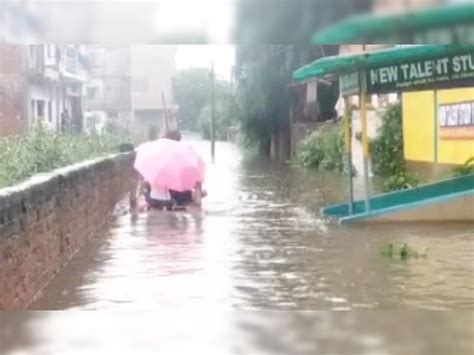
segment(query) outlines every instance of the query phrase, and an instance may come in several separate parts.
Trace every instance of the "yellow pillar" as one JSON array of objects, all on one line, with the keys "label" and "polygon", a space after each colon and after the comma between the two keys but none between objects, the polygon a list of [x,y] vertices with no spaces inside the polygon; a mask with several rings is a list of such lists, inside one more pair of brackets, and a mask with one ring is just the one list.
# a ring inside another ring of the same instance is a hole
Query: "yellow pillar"
[{"label": "yellow pillar", "polygon": [[363,161],[364,169],[364,181],[365,203],[365,210],[367,213],[370,209],[370,198],[369,175],[369,146],[367,118],[367,89],[365,73],[361,70],[359,73],[359,82],[360,88],[359,92],[360,104],[360,116],[362,132]]},{"label": "yellow pillar", "polygon": [[344,99],[344,128],[345,144],[347,159],[347,170],[349,178],[349,201],[348,206],[349,210],[349,214],[353,214],[353,193],[352,170],[352,149],[351,126],[351,119],[350,114],[351,116],[350,102],[349,97],[345,96]]}]

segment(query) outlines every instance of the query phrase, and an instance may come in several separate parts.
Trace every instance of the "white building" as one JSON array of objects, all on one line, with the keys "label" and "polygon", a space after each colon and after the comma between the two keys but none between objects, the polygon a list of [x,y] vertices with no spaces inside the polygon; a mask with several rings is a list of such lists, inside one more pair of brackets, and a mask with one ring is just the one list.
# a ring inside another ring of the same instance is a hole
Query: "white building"
[{"label": "white building", "polygon": [[178,46],[170,45],[135,45],[131,47],[131,102],[133,113],[134,129],[142,132],[153,126],[158,127],[163,131],[167,128],[165,117],[169,118],[168,128],[173,129],[177,128],[176,116],[172,116],[172,112],[177,110],[175,103],[173,85],[177,72],[175,62],[175,57]]},{"label": "white building", "polygon": [[108,126],[114,126],[120,129],[129,131],[132,123],[131,98],[131,80],[130,76],[131,64],[131,55],[129,46],[103,46],[95,45],[86,47],[92,58],[92,62],[90,66],[90,79],[86,86],[86,130],[92,130],[101,131]]},{"label": "white building", "polygon": [[24,47],[25,52],[24,56],[26,65],[27,89],[26,93],[28,106],[27,110],[29,126],[40,120],[49,128],[58,131],[81,132],[83,128],[84,114],[84,84],[87,79],[87,56],[80,45],[28,45]]}]

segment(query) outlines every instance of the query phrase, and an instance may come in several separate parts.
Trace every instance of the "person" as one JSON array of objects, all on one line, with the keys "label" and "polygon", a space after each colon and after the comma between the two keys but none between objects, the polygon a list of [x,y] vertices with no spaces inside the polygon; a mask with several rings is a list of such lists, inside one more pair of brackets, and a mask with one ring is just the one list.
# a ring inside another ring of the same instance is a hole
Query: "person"
[{"label": "person", "polygon": [[[194,203],[197,205],[201,205],[201,199],[207,195],[207,192],[202,190],[202,183],[197,183],[194,191],[190,190],[179,192],[181,191],[169,190],[171,198],[175,203],[177,207],[181,207],[182,208]],[[181,141],[182,137],[180,132],[177,130],[171,130],[165,133],[165,138],[177,141]]]},{"label": "person", "polygon": [[150,208],[162,210],[165,209],[169,211],[173,209],[174,202],[171,197],[168,189],[156,186],[152,186],[146,182],[144,184],[144,193],[147,205]]},{"label": "person", "polygon": [[[145,208],[162,208],[169,208],[171,200],[167,198],[166,193],[169,191],[160,191],[160,189],[154,188],[152,193],[152,187],[148,182],[144,180],[142,176],[137,175],[137,182],[135,190],[131,199],[131,207],[134,208],[138,205],[139,196],[143,196],[145,200],[146,206],[141,206],[140,209]],[[147,136],[149,142],[156,140],[158,137],[158,129],[154,126],[149,126]],[[154,201],[154,197],[158,198]]]},{"label": "person", "polygon": [[[194,190],[180,191],[170,190],[161,187],[153,186],[142,178],[140,185],[140,190],[139,194],[145,197],[145,201],[148,209],[170,210],[177,209],[183,209],[192,204],[201,205],[201,199],[208,194],[202,190],[202,184],[198,182]],[[163,138],[171,139],[177,141],[181,141],[181,133],[176,130],[166,132]],[[148,137],[150,141],[157,139],[157,130],[150,128]]]},{"label": "person", "polygon": [[171,130],[167,132],[166,131],[165,138],[177,141],[181,141],[182,137],[180,132],[177,130]]}]

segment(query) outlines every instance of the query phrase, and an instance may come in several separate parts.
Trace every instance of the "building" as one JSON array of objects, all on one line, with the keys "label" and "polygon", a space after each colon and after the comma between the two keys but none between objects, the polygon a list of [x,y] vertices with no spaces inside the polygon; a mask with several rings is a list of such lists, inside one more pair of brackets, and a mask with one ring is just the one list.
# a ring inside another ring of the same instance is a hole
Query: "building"
[{"label": "building", "polygon": [[131,102],[133,113],[133,126],[135,130],[142,132],[153,126],[159,127],[163,131],[167,129],[177,128],[178,123],[175,115],[171,114],[177,110],[175,103],[173,88],[174,79],[176,76],[175,55],[177,50],[177,46],[167,45],[135,45],[131,47]]},{"label": "building", "polygon": [[26,80],[24,73],[25,68],[23,66],[25,52],[17,46],[6,45],[0,43],[0,136],[23,133],[28,127],[28,116],[26,111],[27,105],[27,98],[25,95],[27,89]]},{"label": "building", "polygon": [[90,68],[90,79],[86,86],[86,130],[101,131],[107,127],[115,127],[122,130],[130,130],[132,122],[131,105],[131,52],[129,46],[88,46],[87,48],[92,57],[92,62]]},{"label": "building", "polygon": [[164,45],[135,45],[131,46],[88,46],[87,49],[93,58],[90,68],[90,79],[86,86],[86,129],[102,130],[106,127],[112,127],[132,133],[142,134],[152,127],[157,127],[162,131],[177,128],[176,106],[174,102],[173,84],[176,74],[175,59],[176,47]]},{"label": "building", "polygon": [[[452,166],[462,164],[474,156],[474,83],[469,87],[421,91],[403,93],[402,98],[404,155],[410,167],[428,176],[444,175],[446,171],[451,172]],[[471,55],[472,61],[472,73],[474,73],[474,55]]]},{"label": "building", "polygon": [[1,79],[0,84],[3,89],[2,99],[5,103],[0,108],[3,129],[3,134],[20,133],[40,121],[51,130],[67,132],[81,132],[83,128],[84,104],[84,84],[87,79],[87,56],[82,47],[75,45],[15,45],[1,44],[2,57],[0,71]]}]

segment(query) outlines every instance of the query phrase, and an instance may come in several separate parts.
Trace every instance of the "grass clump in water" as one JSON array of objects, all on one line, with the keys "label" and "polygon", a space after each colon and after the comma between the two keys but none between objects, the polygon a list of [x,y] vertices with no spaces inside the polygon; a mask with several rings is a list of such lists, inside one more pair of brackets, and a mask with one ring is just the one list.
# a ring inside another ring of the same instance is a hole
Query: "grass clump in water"
[{"label": "grass clump in water", "polygon": [[420,251],[416,250],[404,243],[399,247],[394,246],[392,243],[388,243],[380,250],[380,254],[385,257],[391,258],[400,257],[400,259],[405,260],[411,258],[421,258],[427,257],[427,252],[428,248],[424,248]]}]

